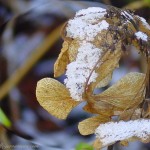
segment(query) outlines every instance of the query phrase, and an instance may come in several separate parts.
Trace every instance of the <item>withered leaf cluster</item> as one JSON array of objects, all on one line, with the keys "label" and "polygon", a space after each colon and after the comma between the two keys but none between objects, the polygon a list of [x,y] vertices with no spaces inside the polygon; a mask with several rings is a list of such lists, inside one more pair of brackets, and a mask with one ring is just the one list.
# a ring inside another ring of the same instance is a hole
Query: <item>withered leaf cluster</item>
[{"label": "withered leaf cluster", "polygon": [[[94,67],[91,71],[91,73],[84,84],[84,91],[82,95],[84,101],[86,101],[86,104],[83,108],[84,111],[94,114],[94,117],[85,120],[79,123],[78,129],[82,135],[86,135],[93,134],[96,128],[101,124],[113,121],[116,121],[112,118],[116,115],[117,121],[123,120],[124,121],[134,120],[143,118],[148,119],[150,115],[149,92],[150,94],[149,85],[150,61],[149,55],[150,51],[150,28],[139,16],[135,15],[131,11],[127,10],[122,10],[114,7],[110,7],[106,10],[106,14],[98,21],[105,20],[110,24],[107,30],[103,30],[99,33],[97,35],[91,43],[97,47],[103,50],[102,56]],[[60,119],[66,119],[71,110],[83,101],[76,101],[72,98],[68,89],[61,83],[54,79],[50,78],[44,78],[37,83],[37,87],[36,92],[37,99],[41,106],[45,109],[52,115]],[[128,45],[133,45],[136,47],[140,54],[144,56],[146,60],[147,69],[146,73],[142,73],[132,72],[126,75],[116,83],[109,88],[103,92],[99,94],[94,94],[94,89],[104,87],[108,85],[111,80],[113,72],[115,68],[119,67],[119,60],[121,59],[122,55],[126,54]],[[67,23],[63,30],[62,37],[64,38],[64,42],[61,51],[57,60],[54,67],[54,76],[56,77],[60,76],[65,73],[68,64],[76,60],[81,40],[77,38],[70,38],[66,36],[66,31]],[[89,84],[88,82],[93,71],[97,73],[96,81]],[[146,34],[148,38],[145,40],[134,35],[139,32],[141,32]],[[132,137],[132,138],[121,141],[121,145],[127,145],[128,141],[133,141],[138,139],[136,137]],[[95,148],[101,148],[102,144],[100,140],[97,139],[94,143]],[[97,66],[98,62],[101,65]],[[140,139],[141,141],[146,141],[144,140]],[[150,142],[148,140],[145,142]]]}]

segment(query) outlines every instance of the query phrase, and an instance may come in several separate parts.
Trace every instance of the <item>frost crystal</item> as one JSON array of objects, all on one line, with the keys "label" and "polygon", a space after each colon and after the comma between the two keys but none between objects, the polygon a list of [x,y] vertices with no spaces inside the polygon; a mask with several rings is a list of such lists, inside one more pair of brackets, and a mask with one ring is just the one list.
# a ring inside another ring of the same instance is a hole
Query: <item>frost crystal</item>
[{"label": "frost crystal", "polygon": [[150,134],[150,120],[144,119],[140,119],[138,120],[133,120],[126,122],[122,121],[116,122],[110,122],[103,124],[102,124],[96,129],[95,133],[98,139],[100,139],[102,146],[106,146],[115,142],[120,141],[134,137],[136,137],[142,139],[144,141],[145,141],[149,138]]},{"label": "frost crystal", "polygon": [[[69,89],[71,96],[74,100],[81,101],[82,101],[82,95],[84,91],[85,86],[84,86],[86,81],[88,78],[93,68],[99,59],[101,55],[102,50],[98,48],[96,48],[93,44],[85,42],[84,42],[80,44],[80,48],[78,49],[78,53],[75,61],[74,61],[67,66],[66,77],[67,75],[67,77],[64,82],[65,82],[67,88]],[[97,78],[97,72],[96,74],[95,71],[92,74],[88,83],[89,85],[91,82],[95,82],[96,76]]]},{"label": "frost crystal", "polygon": [[146,34],[140,31],[138,32],[136,32],[135,35],[137,38],[138,39],[142,39],[143,41],[147,41],[148,37]]},{"label": "frost crystal", "polygon": [[76,39],[76,38],[81,40],[92,41],[93,41],[95,36],[100,32],[103,30],[108,29],[109,25],[105,20],[100,21],[100,20],[106,13],[106,9],[95,7],[91,7],[91,8],[80,10],[82,11],[77,12],[75,18],[69,21],[66,29],[67,33],[67,37],[73,38]]}]

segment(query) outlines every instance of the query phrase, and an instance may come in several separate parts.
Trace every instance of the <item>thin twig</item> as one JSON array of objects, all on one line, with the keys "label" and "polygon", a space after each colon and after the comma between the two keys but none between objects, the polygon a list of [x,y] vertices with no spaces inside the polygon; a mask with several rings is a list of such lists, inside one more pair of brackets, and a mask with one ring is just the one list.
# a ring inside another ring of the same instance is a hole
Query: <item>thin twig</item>
[{"label": "thin twig", "polygon": [[15,71],[10,77],[0,88],[0,100],[1,100],[7,95],[10,90],[18,84],[21,80],[28,72],[38,61],[49,49],[59,38],[60,36],[60,32],[62,25],[61,25],[58,27],[47,36],[41,45],[37,47],[34,51],[29,57],[24,64]]}]

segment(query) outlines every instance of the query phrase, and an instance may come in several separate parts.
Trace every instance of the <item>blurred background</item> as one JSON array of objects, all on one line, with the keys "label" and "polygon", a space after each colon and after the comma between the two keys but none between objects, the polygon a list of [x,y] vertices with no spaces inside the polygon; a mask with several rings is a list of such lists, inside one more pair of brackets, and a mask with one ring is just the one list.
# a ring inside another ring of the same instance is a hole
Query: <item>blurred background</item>
[{"label": "blurred background", "polygon": [[[80,146],[84,143],[91,144],[94,139],[94,136],[86,136],[84,137],[79,134],[77,127],[78,122],[85,119],[91,115],[82,111],[82,106],[79,106],[72,111],[67,120],[63,121],[56,119],[46,112],[38,103],[35,96],[36,82],[45,77],[53,77],[53,66],[62,46],[63,41],[60,36],[60,28],[68,19],[73,17],[78,10],[90,7],[107,7],[107,5],[112,5],[121,8],[125,7],[136,11],[135,13],[145,18],[150,24],[150,0],[86,0],[82,1],[78,0],[74,1],[70,0],[0,0],[0,149],[6,149],[4,145],[13,145],[7,148],[7,149],[22,150],[81,150]],[[125,74],[130,71],[142,71],[142,64],[138,54],[133,51],[134,47],[129,47],[131,50],[132,58],[126,57],[121,60],[121,67],[114,72],[111,84],[115,82]],[[129,150],[150,150],[150,144],[143,144],[139,142],[130,143],[128,148],[116,146],[116,150],[122,149]],[[63,83],[64,76],[62,76],[56,79]]]}]

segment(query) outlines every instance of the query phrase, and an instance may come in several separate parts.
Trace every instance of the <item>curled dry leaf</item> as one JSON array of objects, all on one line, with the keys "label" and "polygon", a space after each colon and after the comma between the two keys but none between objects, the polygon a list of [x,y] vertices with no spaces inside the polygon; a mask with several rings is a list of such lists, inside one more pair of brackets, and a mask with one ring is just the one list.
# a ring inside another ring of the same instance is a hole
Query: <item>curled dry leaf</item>
[{"label": "curled dry leaf", "polygon": [[106,52],[106,53],[101,59],[101,63],[102,63],[97,69],[96,67],[96,72],[98,75],[97,79],[96,77],[96,82],[93,82],[87,86],[87,95],[89,95],[90,96],[93,92],[94,90],[97,86],[99,83],[102,87],[102,85],[106,85],[110,82],[111,78],[111,75],[115,68],[117,68],[119,64],[119,59],[120,61],[121,55],[122,53],[120,49],[119,49],[114,52],[109,52],[111,51]]},{"label": "curled dry leaf", "polygon": [[104,123],[110,121],[110,118],[106,118],[105,116],[99,115],[97,116],[96,116],[86,119],[83,121],[79,123],[78,127],[79,131],[82,135],[86,135],[93,134],[94,133],[96,128],[102,123]]},{"label": "curled dry leaf", "polygon": [[68,91],[63,84],[62,84],[56,80],[51,78],[45,78],[39,81],[38,80],[36,91],[36,95],[37,99],[41,106],[45,109],[51,114],[56,117],[60,119],[66,119],[67,116],[72,109],[79,104],[79,102],[73,101],[70,96]]},{"label": "curled dry leaf", "polygon": [[129,73],[120,80],[115,84],[109,88],[101,94],[95,96],[95,99],[99,99],[99,101],[102,101],[113,106],[114,106],[115,110],[120,110],[118,109],[124,110],[128,109],[133,107],[133,108],[138,106],[143,100],[144,96],[144,91],[145,85],[144,83],[145,79],[145,75],[141,73]]},{"label": "curled dry leaf", "polygon": [[111,73],[108,75],[101,81],[96,85],[96,88],[100,88],[104,87],[108,85],[112,78],[112,73]]},{"label": "curled dry leaf", "polygon": [[58,57],[54,65],[54,76],[57,77],[61,76],[65,71],[68,64],[73,61],[75,60],[77,54],[77,50],[79,46],[79,45],[78,41],[74,40],[72,41],[64,41],[61,51],[61,52]]},{"label": "curled dry leaf", "polygon": [[68,53],[69,43],[65,41],[63,44],[63,46],[61,50],[61,52],[58,57],[57,61],[55,62],[54,69],[54,76],[57,77],[61,76],[65,71],[66,67],[69,62]]}]

